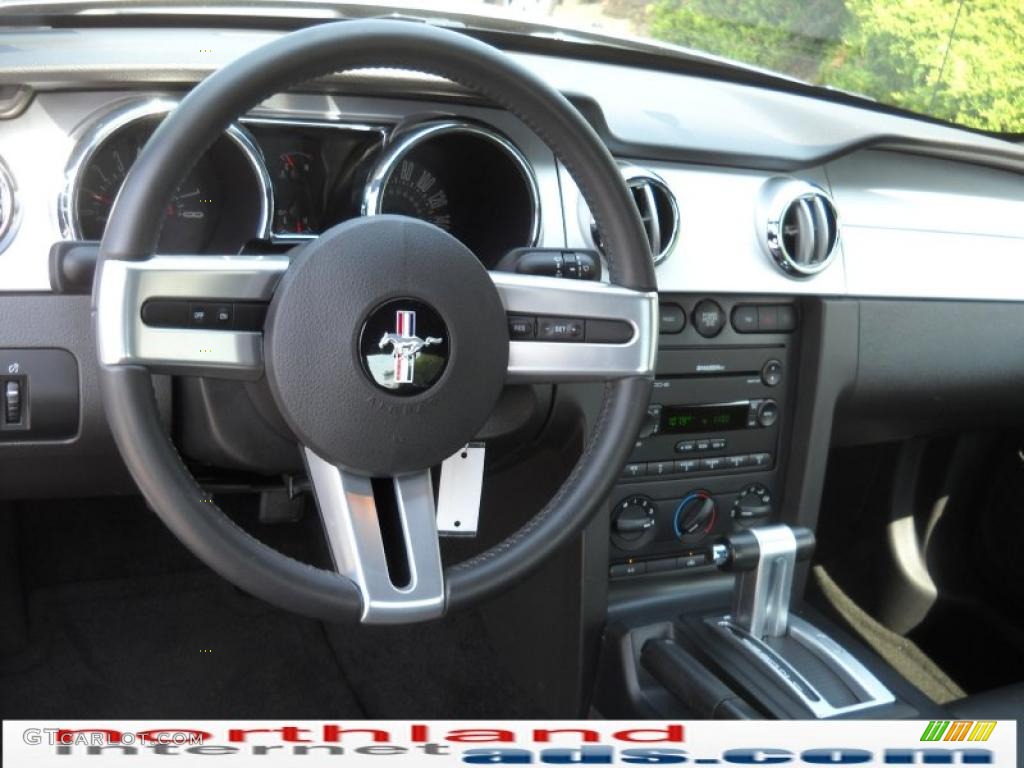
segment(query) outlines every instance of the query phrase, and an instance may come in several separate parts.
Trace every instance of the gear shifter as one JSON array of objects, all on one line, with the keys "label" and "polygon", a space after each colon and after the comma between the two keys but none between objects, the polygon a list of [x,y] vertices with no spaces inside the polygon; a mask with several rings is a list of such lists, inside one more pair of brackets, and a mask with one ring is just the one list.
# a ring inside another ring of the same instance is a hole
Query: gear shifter
[{"label": "gear shifter", "polygon": [[[724,669],[735,668],[738,662],[751,667],[759,681],[747,692],[766,710],[789,716],[833,717],[878,707],[895,701],[892,694],[881,681],[842,645],[801,617],[791,614],[790,605],[796,562],[809,559],[816,545],[812,530],[779,524],[744,530],[728,535],[711,548],[711,560],[722,570],[736,574],[731,613],[695,620],[691,639]],[[799,709],[792,709],[786,700],[799,702]]]},{"label": "gear shifter", "polygon": [[805,528],[791,528],[785,525],[772,525],[738,532],[726,537],[712,548],[712,560],[720,569],[737,573],[731,618],[735,624],[756,638],[785,636],[788,627],[789,607],[796,562],[809,559],[814,550],[815,540],[812,530]]}]

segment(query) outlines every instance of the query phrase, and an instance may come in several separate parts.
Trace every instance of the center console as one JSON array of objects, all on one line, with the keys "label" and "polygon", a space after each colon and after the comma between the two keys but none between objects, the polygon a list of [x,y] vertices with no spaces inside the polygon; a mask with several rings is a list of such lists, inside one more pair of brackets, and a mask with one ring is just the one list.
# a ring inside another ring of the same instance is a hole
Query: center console
[{"label": "center console", "polygon": [[798,309],[793,301],[752,298],[663,295],[661,299],[658,367],[646,421],[612,497],[609,574],[613,581],[707,568],[706,543],[723,533],[773,521],[782,498],[787,435],[792,419],[790,411],[799,329]]},{"label": "center console", "polygon": [[809,452],[801,444],[811,412],[819,419],[832,416],[815,404],[817,373],[809,369],[803,388],[797,378],[802,367],[821,365],[821,313],[814,304],[780,297],[661,295],[658,364],[646,419],[611,496],[607,532],[608,604],[593,706],[604,717],[772,718],[912,717],[934,712],[935,707],[880,658],[803,600],[804,577],[815,543],[812,529],[787,525],[816,520],[798,481],[788,490],[785,478],[806,479]]}]

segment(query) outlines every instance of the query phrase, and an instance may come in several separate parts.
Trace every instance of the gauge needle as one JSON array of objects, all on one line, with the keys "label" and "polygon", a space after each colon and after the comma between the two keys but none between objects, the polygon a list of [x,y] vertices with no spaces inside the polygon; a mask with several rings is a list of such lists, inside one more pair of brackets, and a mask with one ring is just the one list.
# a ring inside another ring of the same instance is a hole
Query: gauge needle
[{"label": "gauge needle", "polygon": [[90,190],[86,190],[87,194],[95,200],[102,203],[107,204],[113,202],[110,196],[98,193]]},{"label": "gauge needle", "polygon": [[193,191],[185,194],[180,194],[175,197],[176,200],[180,200],[200,194],[200,190],[197,189]]}]

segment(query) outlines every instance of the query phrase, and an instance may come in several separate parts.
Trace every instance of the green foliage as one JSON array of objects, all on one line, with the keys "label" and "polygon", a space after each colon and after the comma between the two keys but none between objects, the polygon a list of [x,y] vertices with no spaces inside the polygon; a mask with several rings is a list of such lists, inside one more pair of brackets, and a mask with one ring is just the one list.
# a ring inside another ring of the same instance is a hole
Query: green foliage
[{"label": "green foliage", "polygon": [[1024,132],[1024,3],[1019,0],[965,0],[958,19],[959,0],[657,0],[647,9],[651,36],[814,82],[848,90],[903,108],[971,126],[1007,132]]}]

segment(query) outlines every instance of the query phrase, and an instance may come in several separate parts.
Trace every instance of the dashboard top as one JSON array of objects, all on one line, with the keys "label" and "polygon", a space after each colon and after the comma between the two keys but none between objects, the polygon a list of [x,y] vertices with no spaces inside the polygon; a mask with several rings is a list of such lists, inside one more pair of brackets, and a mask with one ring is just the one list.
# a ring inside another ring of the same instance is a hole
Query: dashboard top
[{"label": "dashboard top", "polygon": [[[634,67],[592,61],[512,52],[514,58],[575,100],[605,132],[605,138],[616,153],[634,157],[786,171],[814,166],[863,146],[892,146],[947,157],[962,157],[1015,170],[1024,170],[1024,150],[1013,143],[958,128],[789,93],[660,70],[645,70],[640,80]],[[28,85],[40,89],[95,86],[114,83],[131,86],[189,84],[279,35],[275,32],[213,29],[12,29],[2,30],[3,44],[0,48],[0,84]],[[376,72],[370,82],[388,83],[395,93],[448,98],[467,98],[468,92],[431,76]],[[348,80],[349,84],[366,84],[366,72]]]}]

